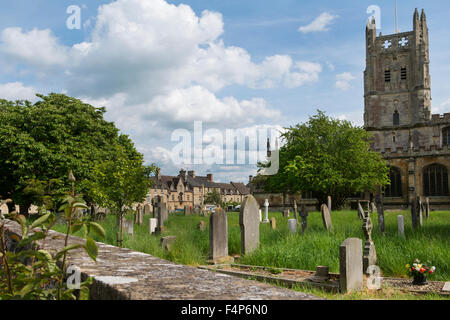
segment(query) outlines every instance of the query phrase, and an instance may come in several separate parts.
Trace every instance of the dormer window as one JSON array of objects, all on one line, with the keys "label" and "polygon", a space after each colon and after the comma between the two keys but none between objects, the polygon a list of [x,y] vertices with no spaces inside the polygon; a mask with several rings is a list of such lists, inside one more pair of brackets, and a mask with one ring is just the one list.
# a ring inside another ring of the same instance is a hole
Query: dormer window
[{"label": "dormer window", "polygon": [[399,114],[397,110],[396,110],[393,115],[393,125],[395,126],[399,125]]}]

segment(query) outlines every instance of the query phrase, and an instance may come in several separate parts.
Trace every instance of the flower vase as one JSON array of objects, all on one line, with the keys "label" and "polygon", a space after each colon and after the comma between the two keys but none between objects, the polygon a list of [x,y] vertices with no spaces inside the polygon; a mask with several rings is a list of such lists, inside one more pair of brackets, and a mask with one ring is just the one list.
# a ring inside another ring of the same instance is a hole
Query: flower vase
[{"label": "flower vase", "polygon": [[414,275],[413,285],[426,285],[427,283],[427,282],[425,274],[419,273]]}]

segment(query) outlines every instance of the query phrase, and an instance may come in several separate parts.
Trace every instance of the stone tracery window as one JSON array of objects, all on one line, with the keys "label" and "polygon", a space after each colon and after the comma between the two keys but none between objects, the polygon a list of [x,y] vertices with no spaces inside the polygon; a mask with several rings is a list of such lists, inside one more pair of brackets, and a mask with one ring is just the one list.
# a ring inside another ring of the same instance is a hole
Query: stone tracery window
[{"label": "stone tracery window", "polygon": [[400,124],[399,115],[398,111],[396,109],[393,115],[393,125],[398,125]]},{"label": "stone tracery window", "polygon": [[438,164],[433,164],[423,169],[423,180],[424,196],[448,196],[448,174],[447,169],[445,166]]},{"label": "stone tracery window", "polygon": [[394,167],[390,167],[390,171],[389,175],[390,181],[390,185],[386,186],[384,193],[385,197],[402,197],[402,189],[401,172],[399,168]]},{"label": "stone tracery window", "polygon": [[449,127],[442,129],[442,137],[443,137],[442,141],[443,141],[442,145],[445,146],[446,146],[450,145],[450,127]]}]

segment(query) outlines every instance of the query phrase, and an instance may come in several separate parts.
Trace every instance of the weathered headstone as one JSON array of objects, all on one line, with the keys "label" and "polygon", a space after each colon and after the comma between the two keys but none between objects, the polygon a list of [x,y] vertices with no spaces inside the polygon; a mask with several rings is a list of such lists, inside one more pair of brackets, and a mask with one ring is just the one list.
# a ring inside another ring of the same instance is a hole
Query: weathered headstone
[{"label": "weathered headstone", "polygon": [[150,215],[150,210],[151,212],[150,207],[150,205],[149,204],[145,204],[144,207],[143,212],[144,210],[144,215]]},{"label": "weathered headstone", "polygon": [[426,197],[425,214],[426,219],[429,219],[430,209],[429,197]]},{"label": "weathered headstone", "polygon": [[210,216],[210,259],[215,261],[221,258],[228,256],[228,240],[227,213],[223,209],[219,208]]},{"label": "weathered headstone", "polygon": [[423,214],[424,208],[421,197],[419,197],[418,196],[416,205],[417,209],[416,214],[417,212],[417,222],[420,227],[423,227]]},{"label": "weathered headstone", "polygon": [[402,237],[405,235],[404,232],[404,219],[403,215],[399,215],[397,216],[398,230],[398,235]]},{"label": "weathered headstone", "polygon": [[168,216],[166,204],[165,202],[160,202],[156,208],[157,208],[157,216],[156,218],[158,222],[157,221],[157,226],[155,232],[158,233],[164,232],[164,222],[167,220]]},{"label": "weathered headstone", "polygon": [[186,216],[191,215],[191,207],[189,205],[185,205],[184,208],[184,215]]},{"label": "weathered headstone", "polygon": [[307,227],[307,218],[309,214],[308,213],[305,204],[302,204],[301,212],[300,213],[302,229],[302,233],[304,233]]},{"label": "weathered headstone", "polygon": [[129,221],[125,220],[124,223],[124,227],[128,235],[129,235],[133,236],[134,232],[134,225],[133,221]]},{"label": "weathered headstone", "polygon": [[274,217],[273,216],[270,220],[270,222],[272,230],[276,230],[276,218]]},{"label": "weathered headstone", "polygon": [[347,238],[341,245],[339,249],[340,269],[339,281],[340,283],[340,289],[341,293],[347,293],[353,291],[363,291],[363,270],[362,247],[362,240],[358,238]]},{"label": "weathered headstone", "polygon": [[378,212],[377,208],[374,202],[370,202],[370,209],[371,213],[375,213]]},{"label": "weathered headstone", "polygon": [[324,226],[327,231],[331,231],[332,229],[332,222],[330,213],[326,204],[322,204],[321,209],[322,218]]},{"label": "weathered headstone", "polygon": [[165,251],[170,251],[172,246],[175,242],[176,240],[176,236],[164,236],[166,237],[162,237],[160,241],[161,245]]},{"label": "weathered headstone", "polygon": [[198,224],[198,229],[202,231],[205,231],[206,229],[206,223],[204,221],[200,221],[199,226]]},{"label": "weathered headstone", "polygon": [[155,218],[150,218],[149,221],[149,233],[151,234],[155,233],[155,232],[157,225],[157,219]]},{"label": "weathered headstone", "polygon": [[289,219],[288,222],[288,227],[290,232],[292,233],[296,233],[297,231],[298,226],[298,222],[297,219]]},{"label": "weathered headstone", "polygon": [[289,210],[285,210],[287,209],[283,210],[283,217],[288,218],[289,218],[290,214]]},{"label": "weathered headstone", "polygon": [[375,247],[374,243],[372,239],[372,231],[373,227],[371,219],[370,214],[367,214],[363,221],[363,229],[365,237],[364,251],[363,256],[363,267],[364,273],[369,274],[368,269],[369,266],[376,265],[377,259]]},{"label": "weathered headstone", "polygon": [[241,254],[244,255],[252,252],[258,247],[259,243],[259,229],[260,225],[259,220],[259,207],[257,202],[253,195],[248,195],[244,200],[240,210],[239,222],[241,231]]},{"label": "weathered headstone", "polygon": [[328,196],[327,199],[327,206],[330,212],[331,215],[332,207],[332,200],[331,196]]},{"label": "weathered headstone", "polygon": [[261,223],[262,221],[262,211],[263,210],[259,209],[259,217]]}]

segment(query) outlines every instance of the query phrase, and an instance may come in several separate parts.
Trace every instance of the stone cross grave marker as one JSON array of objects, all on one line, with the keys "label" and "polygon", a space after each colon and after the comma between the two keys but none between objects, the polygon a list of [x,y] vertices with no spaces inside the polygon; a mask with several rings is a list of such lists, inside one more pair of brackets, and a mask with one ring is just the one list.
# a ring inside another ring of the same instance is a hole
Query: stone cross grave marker
[{"label": "stone cross grave marker", "polygon": [[217,208],[215,212],[211,214],[210,219],[210,259],[215,260],[228,256],[228,234],[227,219],[227,215],[226,211],[221,208]]},{"label": "stone cross grave marker", "polygon": [[322,204],[321,209],[322,218],[324,226],[327,231],[331,231],[332,229],[332,222],[330,213],[326,204]]},{"label": "stone cross grave marker", "polygon": [[149,233],[151,234],[155,233],[155,232],[157,225],[157,219],[155,218],[150,218],[149,221]]},{"label": "stone cross grave marker", "polygon": [[244,255],[250,253],[256,249],[259,245],[259,225],[260,227],[259,218],[259,207],[257,202],[253,195],[248,195],[244,200],[242,205],[240,209],[239,221],[241,232],[241,254]]},{"label": "stone cross grave marker", "polygon": [[404,217],[403,215],[399,215],[397,216],[398,230],[398,234],[400,237],[404,237],[405,233],[404,228]]},{"label": "stone cross grave marker", "polygon": [[297,219],[289,219],[288,222],[288,227],[290,232],[293,233],[297,233],[298,223]]},{"label": "stone cross grave marker", "polygon": [[373,227],[371,219],[369,214],[364,218],[363,223],[363,229],[365,237],[364,251],[363,258],[363,267],[364,273],[369,274],[368,271],[368,267],[372,265],[376,265],[377,259],[375,247],[374,243],[372,239],[372,231]]},{"label": "stone cross grave marker", "polygon": [[308,215],[309,215],[307,211],[306,206],[305,204],[302,204],[300,215],[301,219],[302,233],[304,233],[307,227],[307,219]]},{"label": "stone cross grave marker", "polygon": [[362,247],[362,240],[358,238],[347,238],[341,245],[339,249],[340,269],[340,274],[339,278],[340,284],[340,289],[341,293],[345,293],[353,291],[363,291],[363,270]]}]

